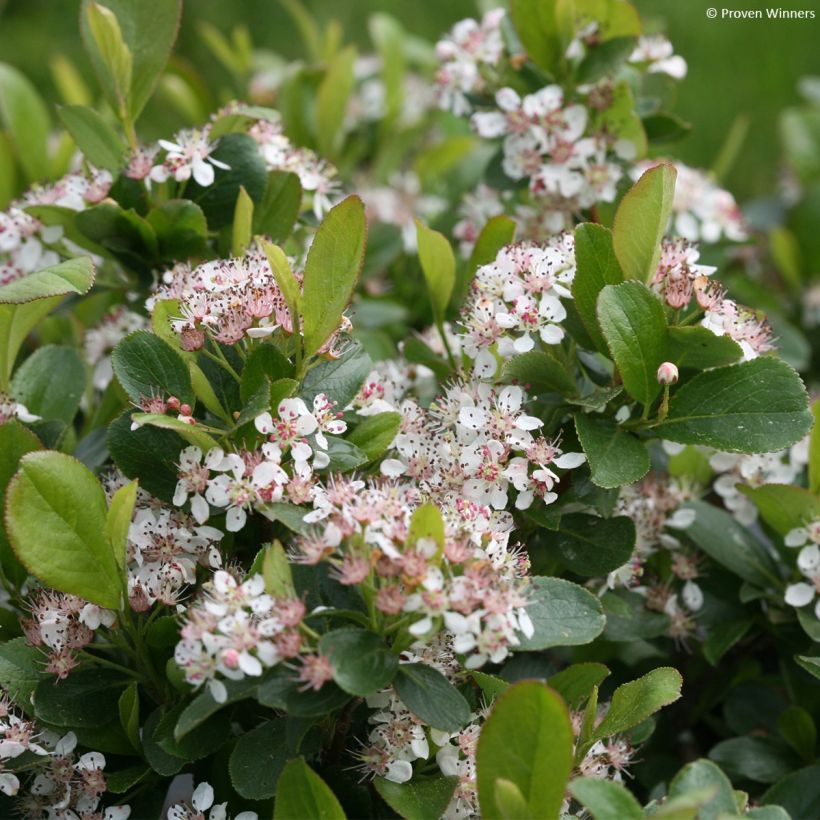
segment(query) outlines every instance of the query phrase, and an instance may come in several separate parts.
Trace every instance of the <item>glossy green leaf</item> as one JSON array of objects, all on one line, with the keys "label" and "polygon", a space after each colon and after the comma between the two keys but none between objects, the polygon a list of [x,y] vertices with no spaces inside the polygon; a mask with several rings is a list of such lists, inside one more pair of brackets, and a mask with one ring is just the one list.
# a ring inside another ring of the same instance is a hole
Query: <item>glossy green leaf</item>
[{"label": "glossy green leaf", "polygon": [[277,791],[277,780],[285,765],[288,753],[285,724],[283,719],[275,719],[261,724],[239,738],[230,756],[229,769],[232,785],[240,795],[249,799],[260,800],[272,797]]},{"label": "glossy green leaf", "polygon": [[179,353],[157,336],[147,331],[138,331],[131,334],[118,343],[112,354],[112,363],[115,375],[131,400],[138,404],[142,399],[156,396],[166,398],[174,396],[183,403],[194,404],[194,395],[188,368]]},{"label": "glossy green leaf", "polygon": [[352,627],[333,630],[323,635],[319,643],[319,651],[329,659],[333,672],[334,679],[341,688],[350,694],[361,696],[369,695],[389,685],[395,676],[398,665],[398,656],[389,651],[380,636],[366,630]]},{"label": "glossy green leaf", "polygon": [[765,806],[781,806],[793,820],[800,818],[811,818],[816,812],[816,808],[820,801],[820,765],[816,764],[790,773],[763,794],[760,802]]},{"label": "glossy green leaf", "polygon": [[717,820],[722,816],[736,816],[737,812],[731,783],[719,767],[712,762],[704,759],[700,759],[684,766],[671,781],[668,794],[671,799],[685,797],[689,794],[704,789],[710,789],[712,796],[697,813],[698,820]]},{"label": "glossy green leaf", "polygon": [[710,329],[700,326],[687,326],[685,327],[670,327],[668,333],[668,343],[666,360],[674,363],[680,368],[704,369],[724,366],[736,363],[742,359],[744,353],[738,344],[728,336],[717,336]]},{"label": "glossy green leaf", "polygon": [[641,820],[644,816],[641,806],[632,794],[622,784],[612,781],[590,777],[583,777],[575,780],[570,783],[569,789],[573,797],[587,809],[595,820]]},{"label": "glossy green leaf", "polygon": [[563,395],[574,396],[578,391],[574,376],[571,371],[550,352],[538,350],[534,350],[511,358],[504,363],[502,374],[503,383],[521,384],[531,394],[546,392],[556,392]]},{"label": "glossy green leaf", "polygon": [[556,12],[556,0],[510,0],[510,14],[517,34],[526,51],[527,55],[535,64],[549,75],[554,76],[563,55],[564,45],[561,39]]},{"label": "glossy green leaf", "polygon": [[71,424],[77,412],[87,381],[86,367],[76,350],[70,347],[50,345],[39,348],[22,363],[15,373],[11,383],[12,395],[32,413],[47,421],[60,421],[67,425]]},{"label": "glossy green leaf", "polygon": [[301,820],[308,818],[319,820],[345,820],[346,815],[334,794],[328,786],[305,762],[302,757],[288,761],[278,780],[273,816],[275,820]]},{"label": "glossy green leaf", "polygon": [[49,297],[71,294],[84,294],[90,289],[94,281],[95,267],[91,257],[83,256],[67,260],[56,265],[45,268],[0,287],[0,304],[14,304],[18,305]]},{"label": "glossy green leaf", "polygon": [[624,277],[613,248],[612,234],[606,227],[593,223],[583,223],[575,228],[576,273],[572,283],[572,292],[579,315],[589,335],[600,352],[607,353],[609,349],[601,332],[597,314],[597,300],[602,289],[608,285],[617,285],[624,281]]},{"label": "glossy green leaf", "polygon": [[347,437],[348,441],[358,447],[371,461],[376,459],[386,451],[398,432],[401,422],[401,414],[393,412],[383,412],[365,418]]},{"label": "glossy green leaf", "polygon": [[310,369],[303,380],[300,395],[310,407],[316,395],[323,392],[340,408],[344,407],[356,396],[373,366],[373,362],[363,347],[357,343],[353,343],[340,358],[323,361]]},{"label": "glossy green leaf", "polygon": [[530,604],[526,609],[534,627],[534,635],[529,638],[519,635],[520,643],[516,650],[540,650],[558,646],[575,646],[589,643],[601,633],[605,623],[600,602],[596,596],[576,584],[563,579],[537,576],[532,578],[527,593]]},{"label": "glossy green leaf", "polygon": [[635,548],[635,526],[631,518],[624,516],[605,518],[578,513],[562,516],[559,529],[550,543],[561,563],[573,572],[583,577],[597,577],[604,576],[625,564],[630,558]]},{"label": "glossy green leaf", "polygon": [[118,563],[105,533],[107,508],[102,487],[90,471],[73,458],[56,452],[45,451],[29,453],[21,459],[19,471],[9,485],[6,496],[6,522],[9,539],[21,563],[45,584],[66,593],[78,595],[103,607],[118,610],[123,593],[122,580]]},{"label": "glossy green leaf", "polygon": [[805,389],[797,373],[785,363],[772,357],[761,357],[740,364],[702,372],[680,387],[671,400],[667,420],[654,430],[662,438],[686,444],[699,444],[733,452],[760,453],[785,449],[800,440],[810,429],[812,420]]},{"label": "glossy green leaf", "polygon": [[430,818],[442,816],[450,801],[458,781],[456,776],[449,777],[434,777],[428,778],[416,777],[405,783],[396,783],[381,777],[374,778],[373,784],[380,797],[399,815],[406,820],[426,820]]},{"label": "glossy green leaf", "polygon": [[657,297],[647,288],[638,282],[629,281],[618,285],[608,285],[599,294],[597,306],[598,321],[612,357],[616,364],[626,390],[633,398],[645,405],[650,405],[660,392],[660,386],[657,380],[657,368],[664,361],[667,329],[663,307]]},{"label": "glossy green leaf", "polygon": [[499,778],[512,782],[522,794],[531,818],[557,818],[561,807],[572,762],[574,738],[566,707],[557,694],[540,682],[525,681],[513,685],[497,699],[480,735],[476,754],[478,790],[482,816],[490,820],[502,820],[496,801],[496,782]]},{"label": "glossy green leaf", "polygon": [[363,264],[367,230],[363,203],[358,197],[350,196],[331,209],[320,225],[307,256],[303,286],[303,326],[305,354],[309,356],[315,354],[338,327],[344,312],[351,298]]},{"label": "glossy green leaf", "polygon": [[646,475],[650,468],[649,454],[646,447],[642,441],[622,428],[614,421],[608,418],[577,413],[575,417],[576,431],[590,467],[592,481],[598,486],[605,488],[613,488],[638,481]]},{"label": "glossy green leaf", "polygon": [[421,663],[401,664],[393,683],[396,692],[407,707],[425,723],[432,727],[443,731],[456,732],[463,728],[470,719],[471,708],[464,697],[438,670]]},{"label": "glossy green leaf", "polygon": [[644,173],[622,199],[615,216],[613,227],[613,247],[625,277],[632,278],[648,283],[655,274],[661,251],[660,244],[669,222],[674,195],[677,172],[672,164],[660,163]]}]

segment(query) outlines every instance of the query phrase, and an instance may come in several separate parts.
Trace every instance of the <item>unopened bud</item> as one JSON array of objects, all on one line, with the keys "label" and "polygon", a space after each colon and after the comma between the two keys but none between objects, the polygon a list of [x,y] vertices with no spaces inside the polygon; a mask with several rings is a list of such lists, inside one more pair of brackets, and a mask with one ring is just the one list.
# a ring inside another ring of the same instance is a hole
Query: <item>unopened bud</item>
[{"label": "unopened bud", "polygon": [[187,404],[182,404],[179,408],[181,415],[186,416],[190,416],[192,413],[192,409],[190,405],[186,403]]},{"label": "unopened bud", "polygon": [[659,367],[656,374],[657,380],[661,385],[667,386],[677,383],[679,375],[677,366],[670,362],[664,362]]},{"label": "unopened bud", "polygon": [[167,404],[168,408],[175,411],[179,409],[181,404],[179,399],[174,396],[168,397]]}]

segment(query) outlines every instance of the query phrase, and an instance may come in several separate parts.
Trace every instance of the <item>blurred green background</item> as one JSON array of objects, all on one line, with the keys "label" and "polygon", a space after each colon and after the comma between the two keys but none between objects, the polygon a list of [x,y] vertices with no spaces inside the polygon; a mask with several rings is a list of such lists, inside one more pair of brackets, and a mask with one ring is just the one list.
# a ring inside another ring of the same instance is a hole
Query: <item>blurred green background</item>
[{"label": "blurred green background", "polygon": [[[706,11],[715,0],[634,0],[645,20],[646,31],[665,31],[689,63],[689,75],[681,86],[676,113],[695,125],[689,136],[671,148],[676,156],[693,165],[711,168],[736,118],[746,115],[749,125],[743,145],[725,184],[743,201],[769,194],[775,187],[780,163],[777,120],[780,110],[799,101],[797,82],[800,77],[820,73],[820,7],[815,20],[708,20]],[[21,68],[51,101],[58,99],[49,70],[49,59],[58,52],[70,57],[91,82],[91,72],[79,39],[78,16],[79,0],[0,0],[0,54],[3,60]],[[179,59],[194,66],[215,90],[228,83],[227,75],[203,44],[197,28],[198,21],[208,21],[227,34],[238,23],[244,23],[251,32],[254,46],[274,50],[291,60],[303,56],[301,42],[293,22],[277,0],[187,0],[177,51]],[[433,40],[456,20],[478,13],[475,0],[304,0],[304,4],[321,21],[339,19],[347,37],[369,51],[365,20],[374,10],[393,14],[412,33]],[[178,125],[161,105],[153,104],[141,125],[150,135],[165,134]],[[817,0],[775,0],[769,5],[786,9],[817,8]],[[763,0],[732,1],[726,9],[766,9]]]}]

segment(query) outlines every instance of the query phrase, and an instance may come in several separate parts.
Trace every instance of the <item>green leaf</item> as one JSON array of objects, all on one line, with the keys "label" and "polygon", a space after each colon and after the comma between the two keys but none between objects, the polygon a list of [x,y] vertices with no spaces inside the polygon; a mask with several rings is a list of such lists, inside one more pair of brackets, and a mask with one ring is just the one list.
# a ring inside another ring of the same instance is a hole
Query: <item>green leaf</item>
[{"label": "green leaf", "polygon": [[129,741],[135,750],[141,750],[139,710],[139,702],[138,685],[135,680],[123,691],[118,702],[118,707],[120,723]]},{"label": "green leaf", "polygon": [[649,454],[643,442],[623,429],[612,419],[576,413],[574,418],[578,437],[590,466],[592,481],[598,486],[605,488],[613,488],[638,481],[648,473],[650,468]]},{"label": "green leaf", "polygon": [[612,76],[631,54],[637,40],[633,37],[616,37],[592,46],[578,68],[576,78],[579,83],[594,83],[608,75]]},{"label": "green leaf", "polygon": [[419,260],[421,265],[436,322],[440,325],[444,320],[446,312],[455,284],[455,257],[449,242],[444,235],[426,226],[416,219],[416,228]]},{"label": "green leaf", "polygon": [[293,319],[293,328],[300,328],[299,318],[301,299],[301,288],[293,273],[287,256],[281,248],[264,240],[259,240],[270,266],[276,282],[283,294]]},{"label": "green leaf", "polygon": [[532,817],[527,806],[526,801],[517,785],[511,781],[503,778],[496,778],[494,786],[494,796],[496,809],[504,820],[519,820]]},{"label": "green leaf", "polygon": [[195,697],[181,712],[174,728],[174,739],[178,741],[185,737],[198,728],[219,711],[228,705],[254,696],[259,685],[259,680],[255,678],[246,678],[237,681],[225,680],[224,682],[227,692],[226,701],[217,703],[209,692],[205,691]]},{"label": "green leaf", "polygon": [[238,193],[243,186],[254,205],[262,200],[267,182],[267,169],[256,142],[248,134],[232,133],[221,137],[217,146],[210,156],[230,166],[228,170],[216,168],[213,184],[203,188],[190,179],[186,188],[186,196],[200,206],[206,217],[210,228],[216,230],[232,224]]},{"label": "green leaf", "polygon": [[644,173],[622,199],[615,216],[613,227],[613,249],[626,278],[635,278],[648,284],[656,271],[661,251],[660,244],[669,222],[674,196],[677,171],[670,163],[660,163]]},{"label": "green leaf", "polygon": [[809,451],[809,461],[808,470],[809,488],[812,493],[816,494],[820,494],[820,422],[820,399],[812,404],[811,408],[814,424],[810,440]]},{"label": "green leaf", "polygon": [[109,541],[115,558],[123,575],[125,574],[127,538],[136,501],[138,488],[138,481],[133,481],[121,487],[113,494],[106,518],[105,534]]},{"label": "green leaf", "polygon": [[677,390],[671,401],[666,421],[654,429],[661,438],[685,444],[700,444],[734,452],[753,453],[771,452],[787,448],[801,439],[811,429],[812,417],[808,409],[805,389],[797,373],[782,361],[769,357],[761,357],[751,361],[700,373]]},{"label": "green leaf", "polygon": [[159,251],[156,234],[150,223],[131,208],[125,209],[111,200],[107,200],[77,213],[75,220],[76,227],[85,237],[105,249],[110,255],[141,275],[149,275]]},{"label": "green leaf", "polygon": [[526,51],[527,55],[535,64],[549,75],[554,76],[563,57],[564,47],[561,40],[556,13],[556,0],[510,0],[510,14],[517,34]]},{"label": "green leaf", "polygon": [[364,205],[358,197],[350,196],[331,209],[319,227],[307,256],[303,286],[303,326],[305,355],[310,356],[316,353],[330,336],[337,330],[343,313],[351,298],[363,264],[367,232]]},{"label": "green leaf", "polygon": [[653,144],[673,142],[687,136],[692,130],[692,125],[676,115],[667,113],[659,113],[643,118],[642,122],[648,139]]},{"label": "green leaf", "polygon": [[457,732],[470,721],[470,707],[463,695],[438,670],[421,663],[401,664],[393,683],[396,692],[407,707],[425,723],[436,729],[449,732]]},{"label": "green leaf", "polygon": [[91,2],[85,5],[83,19],[87,24],[87,30],[90,36],[87,40],[86,47],[103,89],[108,95],[110,104],[124,124],[133,120],[130,115],[133,68],[133,56],[123,37],[117,16],[112,10],[95,2]]},{"label": "green leaf", "polygon": [[380,797],[399,815],[406,820],[425,820],[442,816],[450,802],[458,781],[458,776],[424,778],[415,776],[411,781],[399,784],[380,777],[375,778],[373,784]]},{"label": "green leaf", "polygon": [[15,373],[11,383],[12,395],[32,413],[47,421],[60,421],[67,425],[71,424],[77,412],[87,381],[87,369],[74,348],[51,345],[47,345],[38,349],[22,363]]},{"label": "green leaf", "polygon": [[27,713],[31,713],[31,696],[39,682],[44,679],[41,650],[29,645],[24,637],[20,637],[0,644],[0,684],[11,700],[17,704]]},{"label": "green leaf", "polygon": [[341,628],[324,634],[319,643],[319,651],[329,659],[333,672],[334,680],[344,691],[354,695],[367,696],[391,684],[398,666],[398,656],[388,650],[380,636],[366,630],[357,628]]},{"label": "green leaf", "polygon": [[435,504],[428,502],[419,507],[413,512],[407,534],[407,544],[414,547],[420,539],[428,539],[433,541],[438,545],[439,549],[443,549],[445,541],[445,527],[441,512]]},{"label": "green leaf", "polygon": [[482,816],[488,820],[496,820],[502,817],[496,805],[496,783],[499,778],[509,781],[519,788],[531,818],[557,818],[564,796],[567,779],[571,770],[574,738],[566,707],[557,694],[540,682],[525,681],[513,685],[497,699],[480,735],[476,753],[478,790]]},{"label": "green leaf", "polygon": [[60,118],[86,159],[96,167],[107,170],[116,176],[122,167],[126,148],[121,139],[101,115],[92,108],[78,105],[59,106],[58,111]]},{"label": "green leaf", "polygon": [[241,374],[240,395],[243,404],[247,404],[257,394],[265,379],[272,383],[293,375],[293,368],[290,362],[273,343],[266,342],[259,344],[255,344],[246,360]]},{"label": "green leaf", "polygon": [[83,256],[67,260],[56,265],[45,268],[0,287],[0,304],[24,304],[49,297],[66,295],[71,293],[84,294],[90,289],[94,281],[95,267],[91,257]]},{"label": "green leaf", "polygon": [[344,122],[349,98],[354,86],[354,66],[356,58],[356,48],[352,45],[341,49],[329,63],[325,75],[316,92],[316,121],[318,150],[321,155],[332,160],[336,158],[344,139]]},{"label": "green leaf", "polygon": [[208,227],[204,213],[199,206],[186,199],[171,199],[148,211],[146,219],[156,235],[159,257],[170,262],[202,255],[205,251]]},{"label": "green leaf", "polygon": [[493,262],[502,248],[513,242],[517,225],[514,220],[503,214],[491,218],[486,222],[478,236],[467,264],[467,268],[471,275],[481,266]]},{"label": "green leaf", "polygon": [[106,608],[119,609],[123,592],[119,567],[105,533],[107,510],[104,492],[94,475],[75,459],[57,452],[31,452],[21,459],[19,471],[9,485],[6,495],[6,524],[10,542],[22,564],[45,584],[66,593],[76,595]]},{"label": "green leaf", "polygon": [[712,762],[704,759],[700,759],[684,766],[671,781],[669,788],[669,799],[684,798],[691,793],[710,788],[713,795],[697,814],[698,820],[717,820],[722,816],[736,816],[737,812],[731,783],[719,767]]},{"label": "green leaf", "polygon": [[307,817],[313,820],[345,820],[345,814],[335,795],[327,785],[305,762],[303,758],[299,757],[288,762],[281,774],[276,789],[277,796],[274,807],[274,820],[302,820]]},{"label": "green leaf", "polygon": [[809,712],[800,706],[791,705],[778,716],[778,728],[782,737],[804,760],[810,762],[814,759],[817,737],[817,731],[814,720]]},{"label": "green leaf", "polygon": [[254,232],[268,236],[276,243],[281,243],[289,237],[301,209],[302,197],[302,188],[297,175],[289,172],[273,171],[268,176],[265,189],[261,200],[254,209]]},{"label": "green leaf", "polygon": [[[151,96],[169,57],[178,31],[182,9],[182,0],[141,0],[137,3],[127,0],[103,0],[105,6],[115,14],[124,43],[132,56],[129,85],[129,110],[131,121],[136,120]],[[88,16],[90,6],[95,5],[89,0],[83,0],[83,12],[81,16],[81,26],[85,45],[101,85],[110,101],[117,102],[115,79],[107,69],[104,55],[92,40]]]},{"label": "green leaf", "polygon": [[266,800],[276,794],[277,781],[288,757],[288,746],[284,720],[278,719],[269,721],[241,736],[232,750],[228,766],[232,783],[238,794],[251,800]]},{"label": "green leaf", "polygon": [[815,815],[817,806],[820,802],[820,765],[816,764],[790,773],[764,793],[760,802],[768,806],[781,806],[791,818],[810,818]]},{"label": "green leaf", "polygon": [[575,780],[570,783],[569,789],[574,798],[586,808],[595,820],[641,820],[644,816],[640,805],[632,794],[620,783],[591,777],[583,777]]},{"label": "green leaf", "polygon": [[510,683],[493,675],[477,671],[473,671],[469,674],[478,685],[489,702],[491,702],[509,687]]},{"label": "green leaf", "polygon": [[604,576],[626,563],[631,556],[635,547],[635,526],[631,518],[624,516],[618,516],[606,519],[580,513],[562,516],[559,529],[550,545],[554,547],[561,562],[571,571],[583,577]]},{"label": "green leaf", "polygon": [[726,366],[737,362],[744,356],[739,344],[728,336],[716,336],[710,329],[700,326],[688,326],[686,327],[670,327],[668,331],[668,344],[666,358],[681,368],[703,369]]},{"label": "green leaf", "polygon": [[768,484],[758,487],[739,484],[738,489],[754,503],[764,521],[780,535],[784,536],[793,529],[800,527],[814,519],[820,517],[820,498],[805,488],[791,485]]},{"label": "green leaf", "polygon": [[75,671],[65,680],[56,680],[52,677],[41,681],[37,686],[32,697],[36,716],[45,723],[61,727],[97,728],[119,718],[118,702],[127,682],[111,671],[86,667]]},{"label": "green leaf", "polygon": [[556,392],[562,395],[575,396],[578,391],[573,374],[552,354],[546,351],[534,350],[513,357],[504,363],[501,378],[502,383],[522,384],[530,393]]},{"label": "green leaf", "polygon": [[328,473],[347,473],[368,463],[368,457],[363,451],[347,440],[332,437],[328,439],[328,446],[326,452],[330,459],[329,464],[323,469]]},{"label": "green leaf", "polygon": [[110,773],[106,771],[106,791],[114,794],[123,794],[130,791],[131,789],[142,781],[151,770],[145,765],[130,766],[129,768]]},{"label": "green leaf", "polygon": [[819,680],[820,680],[820,657],[803,656],[795,656],[795,661],[805,670]]},{"label": "green leaf", "polygon": [[401,414],[394,412],[384,412],[367,417],[347,436],[347,440],[365,453],[370,461],[377,459],[387,450],[398,432],[401,422]]},{"label": "green leaf", "polygon": [[681,695],[682,677],[678,671],[670,667],[660,667],[635,680],[618,687],[613,694],[607,714],[593,732],[594,739],[602,739],[632,728],[663,707],[679,699]]},{"label": "green leaf", "polygon": [[573,664],[552,676],[548,680],[548,685],[558,693],[571,708],[578,708],[592,693],[593,689],[601,684],[610,673],[609,669],[604,664],[587,662]]},{"label": "green leaf", "polygon": [[703,655],[712,666],[717,666],[720,660],[737,642],[741,640],[751,627],[753,622],[749,617],[735,620],[721,621],[719,629],[713,629],[703,643]]},{"label": "green leaf", "polygon": [[761,737],[733,737],[718,743],[709,751],[709,758],[719,765],[730,778],[737,780],[749,780],[760,783],[773,784],[791,771],[796,761],[791,750],[780,741]]},{"label": "green leaf", "polygon": [[151,413],[135,413],[131,415],[132,423],[140,427],[146,425],[174,432],[187,442],[202,449],[205,453],[218,446],[217,441],[199,426],[190,424],[173,416]]},{"label": "green leaf", "polygon": [[589,643],[601,633],[605,623],[600,602],[596,596],[579,586],[564,579],[537,576],[532,578],[526,596],[532,603],[526,608],[535,630],[531,639],[519,634],[520,644],[516,649],[522,651],[540,650],[558,646],[575,646]]},{"label": "green leaf", "polygon": [[49,175],[49,160],[48,141],[50,134],[50,121],[47,107],[34,86],[23,74],[8,64],[0,63],[0,119],[9,133],[17,155],[29,182],[47,179]]},{"label": "green leaf", "polygon": [[194,404],[194,395],[188,368],[179,353],[157,336],[147,331],[136,331],[119,342],[112,353],[112,362],[114,373],[131,400],[138,404],[143,398],[156,396],[163,397],[175,396],[182,403]]},{"label": "green leaf", "polygon": [[597,313],[597,301],[601,290],[608,285],[622,284],[624,277],[613,248],[612,233],[605,227],[592,222],[576,226],[575,234],[576,273],[571,286],[573,296],[580,318],[599,352],[608,353],[608,348],[600,328]]},{"label": "green leaf", "polygon": [[265,591],[279,598],[295,597],[296,596],[289,559],[280,541],[275,541],[266,548],[263,555],[262,572],[265,582]]},{"label": "green leaf", "polygon": [[632,397],[646,406],[650,405],[661,389],[657,379],[657,369],[664,360],[667,329],[663,306],[655,295],[639,282],[625,282],[619,285],[607,285],[599,294],[597,306],[598,320],[609,349],[621,375],[625,389]]},{"label": "green leaf", "polygon": [[254,204],[244,187],[240,185],[234,211],[232,233],[232,255],[236,257],[242,256],[252,241],[252,231]]},{"label": "green leaf", "polygon": [[356,396],[374,364],[361,344],[355,343],[347,348],[346,352],[339,358],[321,362],[310,369],[302,382],[301,397],[310,407],[316,395],[323,392],[340,408],[344,407]]}]

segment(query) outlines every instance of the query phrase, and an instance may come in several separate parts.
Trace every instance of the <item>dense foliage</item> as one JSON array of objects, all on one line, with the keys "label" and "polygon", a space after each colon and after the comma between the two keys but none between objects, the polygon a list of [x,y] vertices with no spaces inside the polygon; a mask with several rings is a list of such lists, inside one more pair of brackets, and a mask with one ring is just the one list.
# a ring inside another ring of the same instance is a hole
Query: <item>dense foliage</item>
[{"label": "dense foliage", "polygon": [[[57,138],[46,106],[23,74],[0,64],[0,166],[31,183],[0,212],[0,480],[6,509],[0,532],[0,762],[0,814],[55,818],[556,818],[810,818],[820,804],[815,718],[820,690],[820,450],[806,389],[820,316],[809,274],[817,269],[816,197],[820,150],[816,87],[806,82],[806,105],[783,114],[787,172],[776,217],[748,218],[711,175],[668,158],[671,143],[691,127],[670,110],[687,65],[663,35],[647,34],[627,0],[518,0],[457,24],[434,46],[411,36],[386,14],[368,20],[375,53],[363,56],[288,0],[305,40],[305,62],[251,61],[250,43],[209,29],[204,36],[250,102],[228,100],[207,119],[155,143],[140,141],[138,122],[174,46],[182,0],[83,2],[81,32],[101,89],[98,104],[68,63]],[[193,80],[177,87],[181,108],[196,112]]]}]

